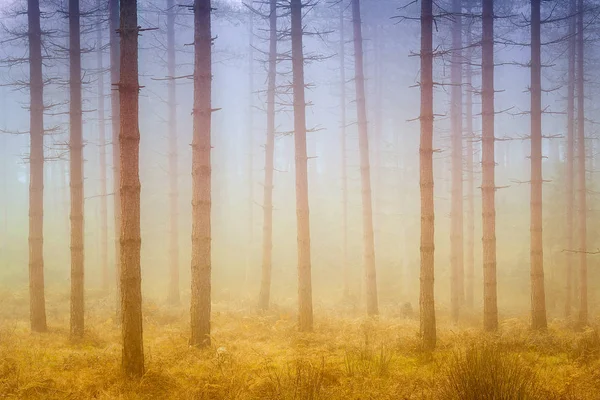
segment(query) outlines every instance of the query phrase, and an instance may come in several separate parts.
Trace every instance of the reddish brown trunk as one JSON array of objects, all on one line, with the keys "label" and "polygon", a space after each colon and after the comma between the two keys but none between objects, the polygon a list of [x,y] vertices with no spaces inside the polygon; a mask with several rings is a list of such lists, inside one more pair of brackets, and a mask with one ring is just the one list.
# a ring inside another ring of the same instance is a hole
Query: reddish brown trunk
[{"label": "reddish brown trunk", "polygon": [[70,153],[70,173],[71,209],[70,213],[71,229],[71,297],[70,332],[72,337],[82,337],[84,332],[84,199],[83,176],[83,141],[81,60],[80,39],[80,20],[79,0],[69,0],[69,54],[70,76],[70,141],[69,145]]},{"label": "reddish brown trunk", "polygon": [[40,15],[39,0],[28,0],[28,26],[29,48],[30,96],[30,175],[29,198],[29,281],[30,303],[30,316],[31,330],[35,332],[43,332],[47,330],[45,303],[43,242],[43,210],[44,174],[44,124],[43,120],[44,112],[42,63]]},{"label": "reddish brown trunk", "polygon": [[192,159],[192,246],[191,269],[192,284],[191,289],[191,345],[202,347],[210,345],[211,290],[211,116],[212,112],[211,103],[211,83],[212,79],[211,64],[211,0],[194,0],[194,93]]},{"label": "reddish brown trunk", "polygon": [[350,274],[348,260],[348,188],[347,165],[347,152],[346,127],[347,123],[346,118],[346,93],[345,42],[345,29],[344,12],[347,6],[343,1],[340,4],[340,18],[339,22],[340,26],[339,30],[340,34],[340,48],[339,52],[340,62],[340,104],[341,118],[340,137],[341,159],[342,191],[342,249],[343,271],[343,289],[344,297],[348,298],[350,291],[349,286]]},{"label": "reddish brown trunk", "polygon": [[312,291],[310,230],[308,188],[306,128],[306,112],[303,47],[302,7],[302,0],[291,0],[291,22],[292,54],[294,110],[294,131],[295,153],[297,233],[298,258],[298,282],[299,330],[302,332],[313,331],[313,314]]},{"label": "reddish brown trunk", "polygon": [[421,90],[420,135],[420,182],[421,204],[420,271],[420,333],[424,349],[431,350],[436,347],[436,323],[434,293],[434,229],[435,225],[434,206],[433,150],[433,124],[434,120],[433,109],[433,4],[432,0],[421,0],[421,79],[420,86]]},{"label": "reddish brown trunk", "polygon": [[138,117],[139,109],[138,54],[138,45],[137,0],[121,0],[120,9],[120,79],[119,83],[120,111],[120,133],[119,137],[120,155],[121,186],[120,190],[121,210],[120,259],[121,273],[120,277],[121,289],[121,315],[123,348],[122,359],[122,367],[127,376],[139,378],[144,374],[144,364],[142,314],[141,274],[140,255],[141,246],[140,223],[140,193],[141,187],[139,177],[139,149],[140,137]]},{"label": "reddish brown trunk", "polygon": [[546,329],[547,325],[545,301],[543,257],[542,216],[542,133],[541,120],[542,116],[541,85],[541,71],[540,0],[531,0],[531,7],[531,141],[531,247],[530,251],[531,259],[531,284],[532,328],[536,330]]},{"label": "reddish brown trunk", "polygon": [[588,314],[587,273],[587,209],[586,168],[585,125],[584,60],[584,4],[583,0],[578,0],[577,32],[577,128],[578,166],[579,194],[578,198],[579,240],[579,281],[580,293],[579,297],[580,303],[578,321],[581,326],[587,325]]}]

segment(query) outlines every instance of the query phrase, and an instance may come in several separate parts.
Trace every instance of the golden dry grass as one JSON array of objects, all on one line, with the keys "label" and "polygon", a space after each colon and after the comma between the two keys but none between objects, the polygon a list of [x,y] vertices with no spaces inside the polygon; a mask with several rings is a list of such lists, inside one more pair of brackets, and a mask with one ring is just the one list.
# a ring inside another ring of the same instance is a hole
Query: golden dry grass
[{"label": "golden dry grass", "polygon": [[43,334],[31,334],[28,329],[26,293],[0,292],[0,398],[37,399],[294,399],[302,400],[321,399],[474,399],[478,397],[459,397],[450,387],[468,384],[467,376],[482,377],[492,369],[479,367],[469,350],[492,346],[494,350],[479,357],[480,365],[487,365],[489,358],[503,357],[506,373],[526,376],[537,397],[497,397],[501,399],[600,399],[600,340],[596,331],[575,332],[555,321],[547,333],[530,333],[524,320],[514,319],[503,321],[499,335],[489,336],[472,327],[453,328],[442,319],[438,349],[432,354],[422,353],[417,336],[418,320],[382,317],[375,319],[334,315],[320,310],[313,334],[296,333],[294,314],[283,311],[261,314],[249,311],[214,311],[213,347],[201,350],[188,347],[187,309],[183,308],[161,308],[151,303],[145,305],[145,350],[147,372],[141,381],[129,382],[120,373],[119,329],[110,316],[111,301],[92,295],[88,303],[87,334],[83,340],[74,343],[68,339],[68,300],[65,295],[54,294],[49,303],[65,305],[61,308],[49,308],[50,332]]}]

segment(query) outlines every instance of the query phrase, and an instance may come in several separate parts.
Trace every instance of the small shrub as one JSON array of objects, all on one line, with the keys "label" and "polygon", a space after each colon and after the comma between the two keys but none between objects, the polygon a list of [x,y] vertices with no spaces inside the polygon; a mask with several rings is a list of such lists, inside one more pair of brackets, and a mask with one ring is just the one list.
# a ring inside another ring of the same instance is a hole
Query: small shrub
[{"label": "small shrub", "polygon": [[469,346],[465,351],[455,352],[448,363],[439,398],[443,400],[540,400],[547,398],[541,394],[538,386],[536,374],[529,368],[515,355],[502,350],[496,343],[480,343]]}]

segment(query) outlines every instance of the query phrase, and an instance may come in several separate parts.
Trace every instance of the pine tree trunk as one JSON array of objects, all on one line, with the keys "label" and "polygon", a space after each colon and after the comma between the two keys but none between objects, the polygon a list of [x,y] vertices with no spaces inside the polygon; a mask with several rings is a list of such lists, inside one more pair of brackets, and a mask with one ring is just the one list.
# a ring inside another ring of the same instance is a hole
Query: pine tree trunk
[{"label": "pine tree trunk", "polygon": [[432,0],[421,0],[421,76],[420,80],[421,96],[421,103],[420,122],[421,126],[420,139],[420,187],[421,197],[420,278],[420,332],[424,349],[431,350],[435,348],[436,342],[436,325],[434,291],[434,230],[435,226],[434,205],[433,150],[433,58],[433,4]]},{"label": "pine tree trunk", "polygon": [[83,175],[83,141],[81,60],[80,37],[80,19],[79,0],[69,0],[69,55],[70,77],[70,140],[69,144],[70,154],[70,177],[71,209],[70,213],[71,229],[71,285],[70,332],[72,337],[82,337],[84,332],[84,198]]},{"label": "pine tree trunk", "polygon": [[457,324],[461,305],[464,301],[464,276],[463,253],[463,179],[462,150],[463,146],[462,139],[462,50],[462,11],[461,0],[453,0],[452,4],[453,10],[452,36],[451,79],[452,86],[451,93],[451,114],[452,180],[451,203],[451,232],[450,236],[451,252],[451,308],[452,320]]},{"label": "pine tree trunk", "polygon": [[299,331],[304,332],[312,331],[313,325],[312,285],[311,270],[311,255],[309,210],[308,187],[306,123],[306,112],[303,47],[302,0],[291,0],[291,28],[292,48],[294,129],[296,191],[297,237],[298,259],[298,281]]},{"label": "pine tree trunk", "polygon": [[39,0],[28,0],[29,69],[30,73],[30,175],[29,198],[29,281],[30,303],[30,316],[31,330],[35,332],[45,332],[47,329],[45,303],[43,246],[43,216],[44,168],[44,110],[42,64],[40,13]]},{"label": "pine tree trunk", "polygon": [[566,186],[566,210],[567,248],[569,251],[566,255],[566,285],[565,314],[566,318],[570,318],[573,305],[573,282],[574,278],[573,263],[573,256],[571,252],[574,248],[574,182],[575,178],[574,169],[574,153],[575,119],[574,113],[575,109],[575,83],[576,43],[576,27],[577,21],[575,15],[577,11],[577,5],[576,0],[570,0],[570,12],[573,16],[569,22],[568,72],[567,117],[567,143],[566,166],[565,182]]},{"label": "pine tree trunk", "polygon": [[122,366],[126,375],[132,377],[141,377],[144,373],[141,277],[140,252],[141,248],[140,223],[140,191],[141,187],[139,177],[139,149],[140,137],[138,117],[139,113],[138,50],[137,0],[121,0],[120,9],[120,80],[119,84],[120,112],[120,133],[119,137],[121,182],[121,218],[122,226],[120,238],[121,292],[121,314],[123,349]]},{"label": "pine tree trunk", "polygon": [[546,329],[547,325],[545,302],[543,259],[542,216],[542,132],[541,121],[542,117],[541,86],[541,69],[540,0],[531,0],[531,7],[531,141],[531,252],[532,328],[536,330]]},{"label": "pine tree trunk", "polygon": [[587,325],[588,313],[587,272],[587,204],[586,173],[585,121],[584,62],[584,4],[583,0],[578,0],[577,31],[577,126],[578,167],[579,193],[578,199],[579,239],[579,274],[580,298],[579,316],[578,321],[581,326]]},{"label": "pine tree trunk", "polygon": [[342,249],[343,271],[343,289],[344,297],[347,298],[350,293],[349,285],[350,277],[348,254],[348,188],[347,165],[347,152],[346,127],[347,123],[346,108],[346,95],[345,40],[345,23],[344,12],[347,6],[344,2],[340,2],[339,30],[340,36],[339,50],[340,66],[340,106],[341,118],[340,137],[341,159],[342,195]]},{"label": "pine tree trunk", "polygon": [[169,166],[169,237],[169,279],[168,302],[177,306],[180,302],[179,275],[179,246],[178,223],[179,215],[178,204],[179,200],[178,181],[178,150],[177,127],[177,103],[176,80],[176,63],[175,32],[176,6],[174,0],[167,0],[167,72],[169,76],[168,85],[168,96],[169,112],[168,116]]},{"label": "pine tree trunk", "polygon": [[374,238],[371,181],[369,153],[368,127],[367,122],[365,92],[365,82],[363,60],[363,43],[361,21],[360,0],[352,0],[353,27],[354,33],[355,68],[356,99],[358,118],[359,144],[361,177],[363,217],[363,239],[367,314],[371,316],[378,314],[378,299],[376,277],[375,248]]},{"label": "pine tree trunk", "polygon": [[110,35],[109,39],[110,55],[111,99],[111,114],[112,122],[111,129],[112,133],[113,185],[113,206],[115,259],[114,261],[115,267],[117,302],[117,318],[119,321],[121,308],[120,303],[120,278],[121,274],[120,261],[121,208],[120,193],[120,148],[119,143],[120,121],[120,104],[118,87],[120,76],[120,39],[117,31],[120,25],[120,19],[119,0],[109,0],[109,23]]},{"label": "pine tree trunk", "polygon": [[[103,16],[98,12],[96,21],[97,39],[96,48],[98,77],[98,91],[97,98],[98,118],[99,134],[98,138],[100,178],[100,263],[102,271],[102,281],[101,285],[103,293],[107,294],[110,288],[110,281],[108,263],[108,215],[107,182],[107,168],[105,112],[104,87],[103,42],[102,20]],[[103,4],[103,0],[97,0],[96,6],[100,10]]]},{"label": "pine tree trunk", "polygon": [[[467,91],[465,109],[466,135],[467,139],[466,148],[467,191],[466,234],[465,275],[465,287],[466,305],[471,310],[474,306],[474,266],[475,262],[474,257],[475,214],[474,183],[474,147],[473,143],[475,139],[473,128],[473,70],[471,64],[473,61],[473,51],[471,46],[473,39],[472,32],[469,26],[467,30],[467,44],[468,47],[465,70]],[[472,11],[471,0],[467,1],[467,13],[471,15]]]},{"label": "pine tree trunk", "polygon": [[261,284],[259,296],[259,309],[264,310],[269,309],[271,288],[272,270],[273,202],[273,188],[275,137],[275,94],[277,67],[277,0],[269,0],[270,11],[269,18],[269,53],[267,99],[267,130],[265,152],[265,178],[263,195],[264,199],[263,204],[263,233],[262,256],[262,269]]},{"label": "pine tree trunk", "polygon": [[494,90],[494,17],[493,0],[483,0],[482,21],[483,32],[482,39],[482,200],[483,250],[484,300],[484,331],[495,331],[498,327],[496,265],[496,236],[495,183],[495,138],[494,121],[495,117]]},{"label": "pine tree trunk", "polygon": [[191,291],[191,335],[190,344],[199,347],[209,346],[211,342],[210,335],[211,301],[211,116],[212,112],[211,103],[211,83],[212,79],[211,62],[211,0],[194,0],[194,95],[192,157],[192,246],[191,269],[192,284]]},{"label": "pine tree trunk", "polygon": [[[249,277],[252,272],[254,232],[254,156],[254,77],[254,13],[251,9],[249,13],[249,53],[248,62],[249,72],[248,76],[249,82],[249,90],[248,94],[249,98],[248,109],[247,136],[247,164],[246,168],[247,176],[247,219],[246,264],[244,274],[244,284],[247,285]],[[249,3],[252,7],[252,0]]]}]

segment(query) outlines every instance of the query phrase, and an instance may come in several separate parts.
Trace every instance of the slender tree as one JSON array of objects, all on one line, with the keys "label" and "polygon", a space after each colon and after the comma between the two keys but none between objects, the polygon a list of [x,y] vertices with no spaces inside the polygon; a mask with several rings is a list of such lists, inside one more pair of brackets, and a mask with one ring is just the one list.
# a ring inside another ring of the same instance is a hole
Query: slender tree
[{"label": "slender tree", "polygon": [[463,230],[463,166],[462,154],[463,146],[462,135],[462,54],[462,0],[453,0],[452,5],[453,18],[452,31],[451,80],[452,85],[451,92],[451,126],[452,170],[451,179],[452,183],[451,200],[451,231],[450,235],[451,253],[451,312],[453,321],[458,322],[461,304],[464,300]]},{"label": "slender tree", "polygon": [[542,217],[542,130],[541,71],[540,0],[531,0],[531,114],[531,206],[531,246],[530,250],[531,262],[531,290],[532,328],[536,330],[546,329],[547,325],[545,300],[543,258]]},{"label": "slender tree", "polygon": [[578,208],[579,236],[579,269],[580,303],[578,321],[581,326],[587,325],[588,316],[587,271],[587,210],[586,167],[585,128],[585,119],[584,64],[584,4],[583,0],[578,0],[577,19],[577,119],[578,174],[579,186]]},{"label": "slender tree", "polygon": [[30,175],[29,198],[29,274],[30,316],[31,330],[35,332],[45,332],[47,328],[45,304],[44,275],[43,240],[44,150],[44,105],[43,94],[44,86],[42,72],[42,33],[41,29],[39,0],[28,0],[28,20],[30,108]]},{"label": "slender tree", "polygon": [[179,215],[178,204],[179,200],[178,183],[178,155],[177,110],[176,73],[175,25],[176,15],[176,6],[174,0],[167,0],[167,55],[168,83],[168,126],[169,154],[168,160],[169,166],[169,268],[170,271],[169,279],[168,302],[175,305],[179,304],[180,300],[179,279],[179,250],[178,219]]},{"label": "slender tree", "polygon": [[306,124],[306,112],[303,41],[302,11],[303,7],[302,0],[290,0],[291,22],[292,57],[293,81],[294,134],[295,154],[296,192],[297,235],[298,249],[298,278],[299,330],[302,332],[313,331],[313,315],[312,292],[310,231],[308,187]]},{"label": "slender tree", "polygon": [[340,1],[339,5],[340,9],[339,18],[339,28],[340,40],[339,45],[340,77],[340,113],[341,117],[340,136],[341,162],[342,188],[342,236],[343,282],[343,289],[344,297],[348,298],[349,294],[350,269],[348,263],[348,188],[347,165],[347,135],[346,124],[347,126],[346,103],[347,98],[346,91],[346,67],[345,63],[346,59],[345,39],[345,10],[347,5],[344,1]]},{"label": "slender tree", "polygon": [[[576,0],[570,0],[570,12],[572,16],[569,21],[568,69],[567,118],[567,145],[565,181],[566,185],[566,219],[567,249],[571,250],[574,249],[574,182],[575,178],[574,169],[575,116],[575,93],[576,41],[576,28],[577,20],[575,16],[577,11],[577,4]],[[573,257],[571,251],[566,254],[567,269],[566,272],[566,288],[565,315],[568,319],[571,315],[572,306],[574,273],[573,268]]]},{"label": "slender tree", "polygon": [[121,210],[120,191],[120,149],[119,142],[120,120],[120,104],[118,87],[120,76],[120,39],[118,34],[118,30],[120,25],[120,17],[119,0],[109,0],[109,24],[110,34],[109,38],[110,56],[110,73],[112,90],[111,91],[111,114],[112,122],[111,126],[112,136],[113,184],[113,205],[115,260],[115,267],[117,291],[117,314],[121,312],[120,301],[120,258]]},{"label": "slender tree", "polygon": [[263,232],[262,255],[262,270],[261,283],[259,297],[259,308],[265,310],[269,308],[271,287],[272,267],[272,257],[273,225],[272,221],[273,215],[273,188],[275,138],[275,97],[277,66],[277,0],[269,0],[269,49],[267,95],[267,125],[265,155],[265,179],[263,191]]},{"label": "slender tree", "polygon": [[210,346],[211,286],[211,116],[212,112],[211,103],[211,83],[212,79],[211,64],[211,0],[194,0],[194,77],[193,133],[192,150],[192,246],[191,269],[192,284],[191,289],[191,346]]},{"label": "slender tree", "polygon": [[70,154],[70,189],[71,199],[70,203],[71,263],[71,297],[70,332],[72,337],[82,337],[84,332],[84,210],[83,165],[83,140],[82,99],[81,59],[80,36],[80,15],[79,0],[69,0],[68,10],[69,22],[69,44],[70,88],[70,140],[69,144]]},{"label": "slender tree", "polygon": [[[249,18],[249,43],[248,66],[248,78],[249,90],[248,97],[247,146],[247,157],[246,161],[247,183],[247,228],[246,261],[244,276],[244,281],[246,285],[251,272],[254,236],[254,152],[254,63],[254,12],[250,10],[248,14]],[[250,0],[250,7],[254,1]]]},{"label": "slender tree", "polygon": [[[467,27],[467,36],[466,41],[468,46],[465,67],[466,89],[465,99],[466,147],[466,157],[467,187],[466,226],[465,279],[465,296],[466,306],[472,309],[474,305],[474,268],[475,262],[474,258],[475,210],[474,203],[475,205],[474,196],[475,191],[474,182],[474,153],[473,108],[473,70],[472,66],[473,58],[473,49],[472,44],[473,38],[471,26]],[[472,1],[467,0],[467,14],[472,14]]]},{"label": "slender tree", "polygon": [[140,137],[138,116],[139,110],[138,57],[138,39],[139,31],[137,13],[137,0],[120,0],[120,80],[118,85],[120,102],[120,133],[119,137],[121,182],[120,191],[122,227],[120,237],[120,250],[121,314],[123,349],[122,364],[125,375],[132,377],[141,377],[144,373],[144,366],[140,253],[141,247],[140,224],[140,195],[141,187],[139,177],[139,149]]},{"label": "slender tree", "polygon": [[[108,215],[107,182],[106,125],[105,117],[104,80],[103,49],[103,45],[102,14],[98,12],[96,18],[96,42],[96,65],[98,72],[97,92],[98,124],[99,129],[98,135],[100,186],[100,262],[102,270],[102,292],[108,293],[110,286],[110,277],[108,263]],[[97,0],[96,7],[101,11],[103,4],[103,0]]]},{"label": "slender tree", "polygon": [[434,349],[436,344],[436,323],[434,293],[434,228],[435,224],[434,207],[433,149],[433,123],[434,119],[433,106],[433,0],[421,0],[421,51],[420,55],[421,69],[420,88],[421,92],[420,133],[420,183],[421,205],[420,266],[420,332],[424,348],[430,350]]},{"label": "slender tree", "polygon": [[361,21],[360,0],[352,0],[353,29],[354,33],[355,67],[356,100],[358,117],[360,162],[362,193],[363,221],[363,252],[366,282],[366,298],[368,315],[378,315],[378,305],[376,275],[375,249],[373,222],[372,198],[369,153],[369,144],[365,92],[365,83],[363,57],[363,43]]},{"label": "slender tree", "polygon": [[484,304],[484,330],[489,331],[495,331],[498,326],[496,265],[496,235],[495,182],[495,137],[494,122],[495,116],[494,93],[494,0],[483,0],[482,21],[483,32],[482,39],[482,173],[482,204],[483,244]]}]

